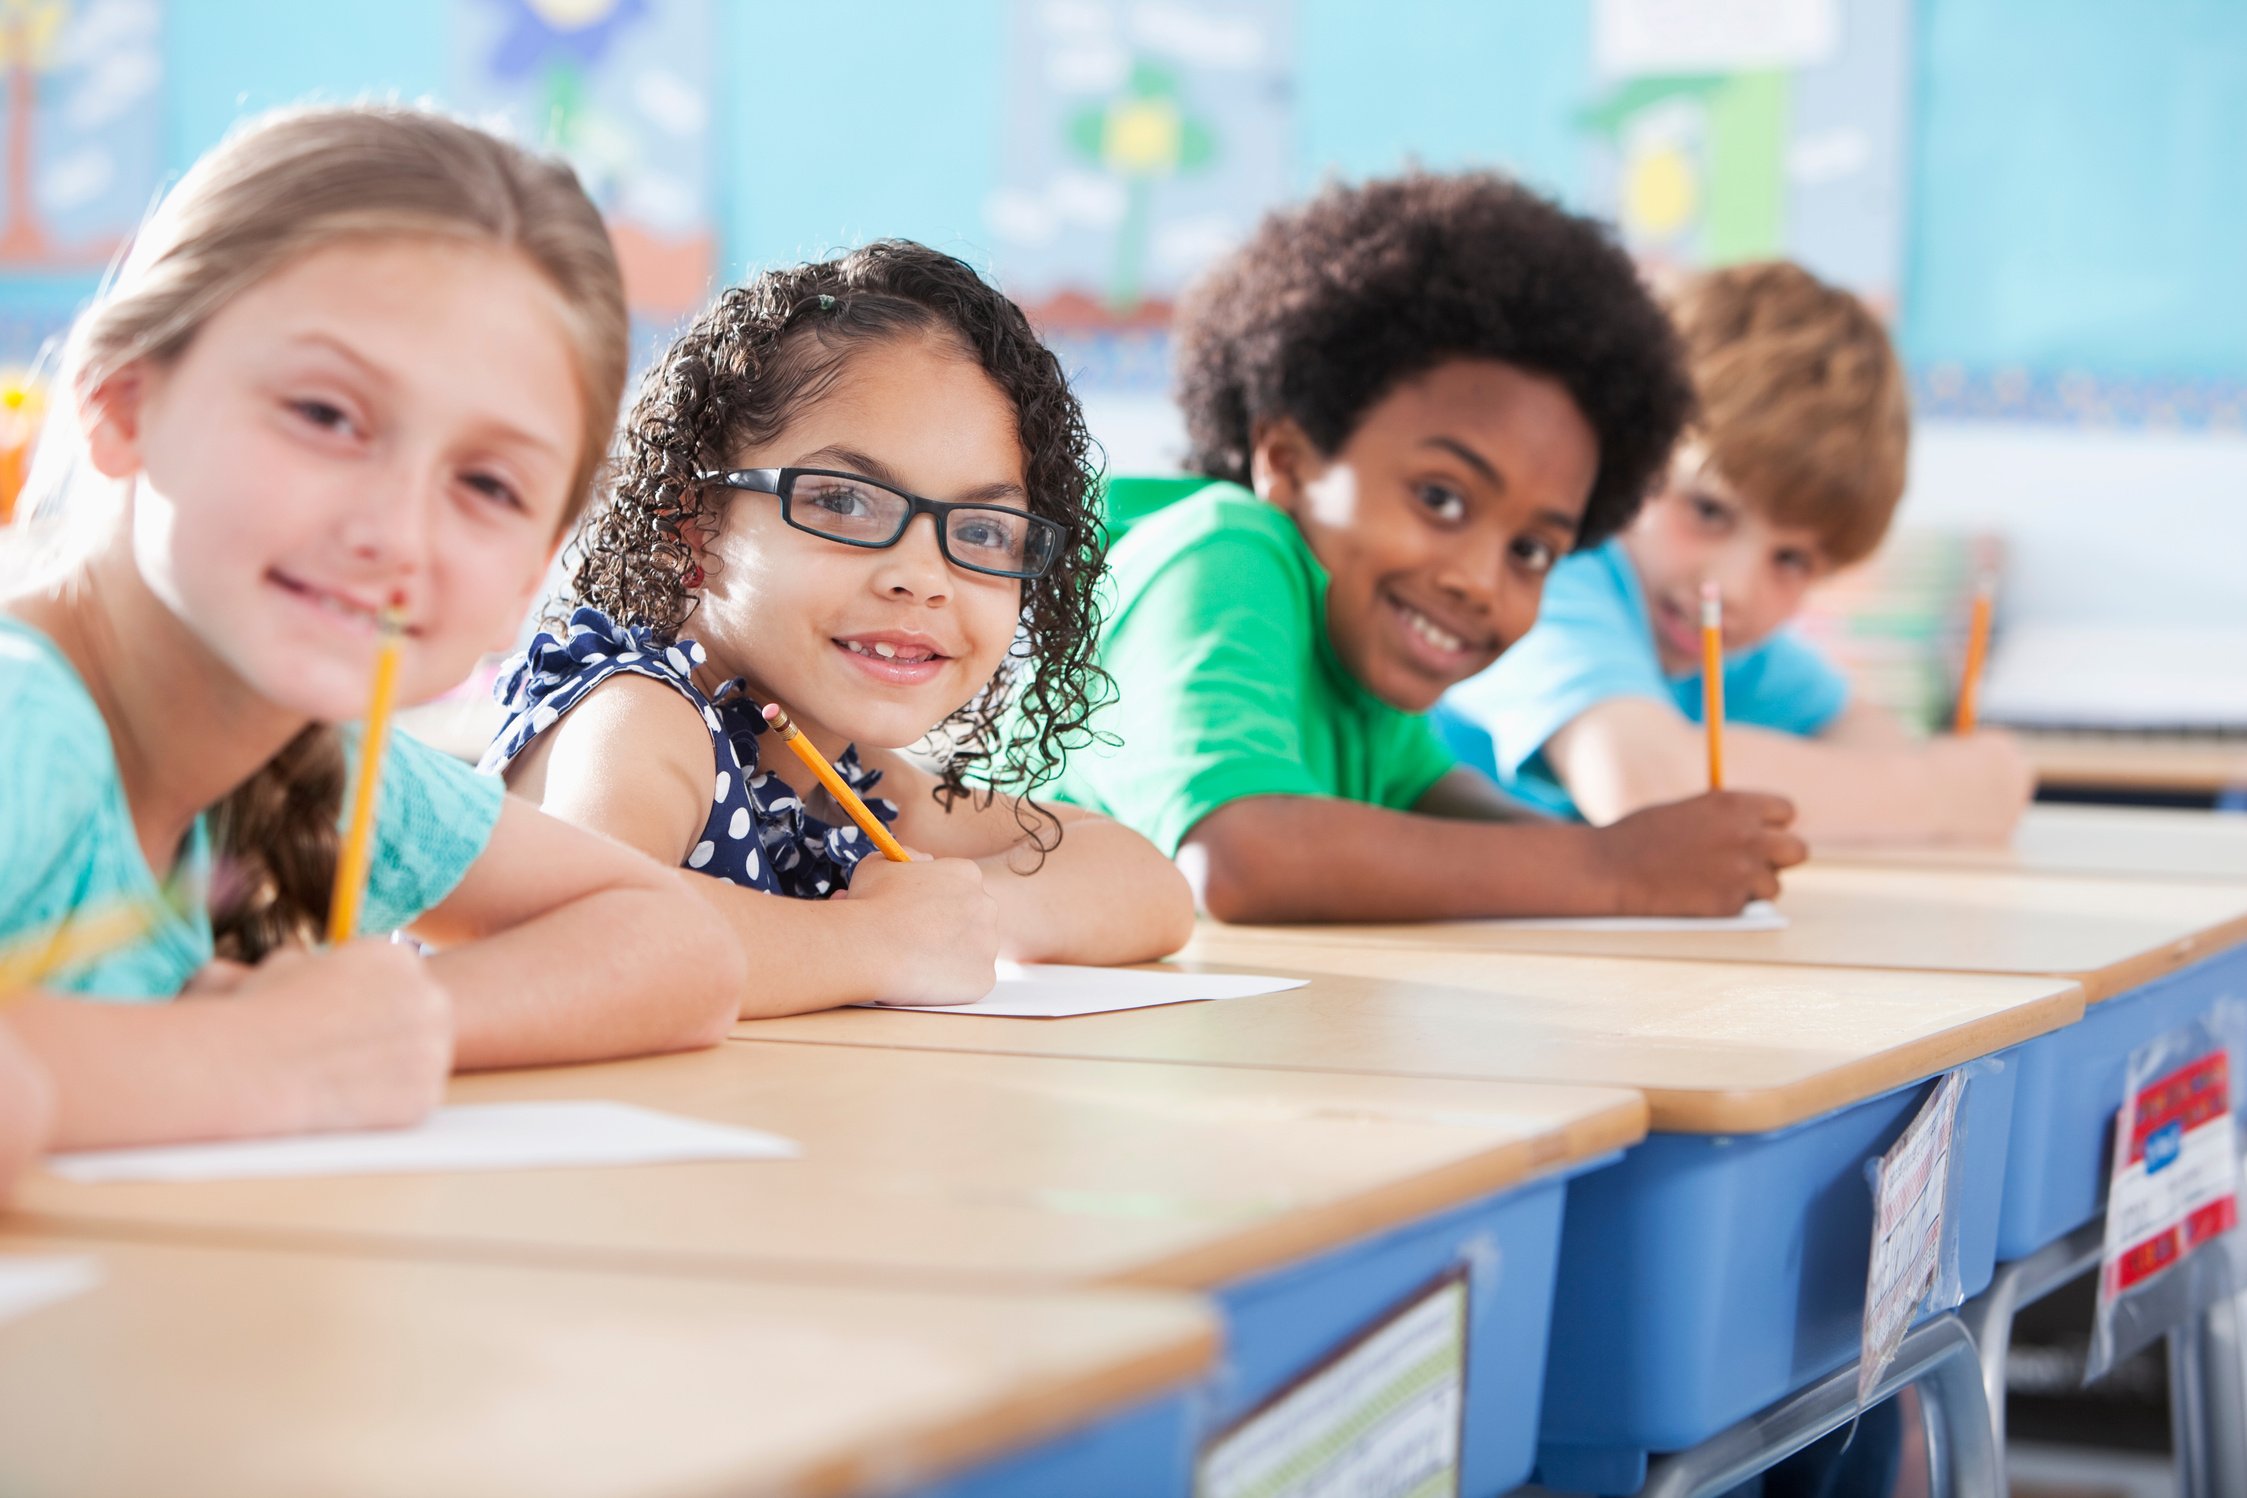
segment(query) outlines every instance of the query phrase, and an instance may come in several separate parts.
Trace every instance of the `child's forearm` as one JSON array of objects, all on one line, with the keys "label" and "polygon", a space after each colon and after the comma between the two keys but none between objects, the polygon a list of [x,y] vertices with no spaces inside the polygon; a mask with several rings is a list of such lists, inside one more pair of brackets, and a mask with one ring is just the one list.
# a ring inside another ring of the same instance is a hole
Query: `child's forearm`
[{"label": "child's forearm", "polygon": [[797,899],[732,885],[717,879],[697,878],[690,883],[717,912],[746,956],[749,970],[735,1010],[739,1019],[777,1018],[893,998],[894,945],[885,935],[879,913],[869,903],[844,899],[817,900]]},{"label": "child's forearm", "polygon": [[730,1029],[746,981],[743,951],[687,887],[607,889],[583,896],[507,929],[439,952],[430,959],[435,973],[454,999],[456,1069],[470,1070],[583,1061],[715,1045]]},{"label": "child's forearm", "polygon": [[46,1073],[17,1041],[5,1023],[0,1023],[0,1201],[4,1201],[15,1178],[45,1149],[53,1126],[54,1092]]},{"label": "child's forearm", "polygon": [[1001,954],[1013,960],[1108,965],[1155,960],[1177,950],[1192,936],[1194,894],[1177,868],[1143,837],[1103,817],[1070,819],[1059,843],[1038,864],[1035,853],[1023,847],[977,860],[985,871],[985,887],[999,907]]},{"label": "child's forearm", "polygon": [[1943,838],[1952,811],[1926,745],[1862,746],[1833,743],[1744,726],[1726,735],[1728,770],[1735,783],[1788,796],[1797,806],[1799,828],[1808,839],[1926,842]]},{"label": "child's forearm", "polygon": [[47,995],[14,1004],[5,1023],[51,1082],[53,1099],[46,1144],[56,1150],[120,1147],[185,1140],[238,1138],[292,1131],[307,1126],[287,1073],[274,1064],[270,1046],[249,1017],[223,999],[182,1000],[167,1004],[118,1004]]},{"label": "child's forearm", "polygon": [[1341,800],[1271,796],[1246,798],[1218,809],[1192,830],[1178,860],[1210,914],[1234,922],[1410,921],[1512,915],[1593,915],[1614,913],[1622,903],[1617,882],[1603,864],[1596,834],[1576,825],[1455,821]]}]

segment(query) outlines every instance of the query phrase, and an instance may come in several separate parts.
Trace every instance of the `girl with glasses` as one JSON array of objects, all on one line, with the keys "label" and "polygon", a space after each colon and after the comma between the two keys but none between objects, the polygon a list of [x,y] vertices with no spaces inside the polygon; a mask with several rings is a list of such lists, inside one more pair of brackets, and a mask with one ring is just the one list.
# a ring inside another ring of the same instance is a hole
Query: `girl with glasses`
[{"label": "girl with glasses", "polygon": [[[696,883],[731,923],[757,972],[741,1010],[749,1018],[861,1001],[968,1002],[989,991],[997,958],[1088,963],[1140,962],[1173,951],[1191,931],[1192,901],[1182,878],[1146,840],[1102,817],[1033,800],[1110,687],[1091,659],[1104,546],[1094,510],[1091,444],[1059,366],[1018,309],[960,260],[909,242],[888,241],[728,289],[651,370],[626,424],[613,492],[579,536],[569,625],[540,635],[500,688],[510,714],[485,761],[550,812],[711,877]],[[889,864],[768,730],[761,709],[778,703],[917,859]]]}]

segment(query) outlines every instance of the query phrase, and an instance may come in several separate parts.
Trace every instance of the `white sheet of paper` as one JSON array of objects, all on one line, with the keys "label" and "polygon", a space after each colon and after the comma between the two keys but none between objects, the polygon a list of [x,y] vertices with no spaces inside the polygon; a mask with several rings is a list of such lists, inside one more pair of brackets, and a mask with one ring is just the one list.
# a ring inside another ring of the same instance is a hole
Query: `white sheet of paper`
[{"label": "white sheet of paper", "polygon": [[790,1158],[801,1153],[796,1143],[768,1133],[692,1119],[609,1101],[545,1101],[443,1107],[418,1127],[399,1130],[327,1133],[241,1141],[60,1154],[45,1162],[52,1173],[77,1182],[184,1181],[620,1165],[702,1160]]},{"label": "white sheet of paper", "polygon": [[1069,1017],[1189,1002],[1248,997],[1303,987],[1305,980],[1253,975],[1154,972],[1095,967],[1001,962],[997,987],[979,1002],[957,1005],[874,1004],[862,1006],[913,1010],[917,1012],[1027,1018]]},{"label": "white sheet of paper", "polygon": [[0,1324],[42,1307],[87,1291],[99,1283],[102,1274],[96,1260],[83,1256],[0,1256]]},{"label": "white sheet of paper", "polygon": [[1508,929],[1603,932],[1747,932],[1784,930],[1789,925],[1787,917],[1768,901],[1751,901],[1738,915],[1730,917],[1661,917],[1507,918],[1479,921],[1474,924]]}]

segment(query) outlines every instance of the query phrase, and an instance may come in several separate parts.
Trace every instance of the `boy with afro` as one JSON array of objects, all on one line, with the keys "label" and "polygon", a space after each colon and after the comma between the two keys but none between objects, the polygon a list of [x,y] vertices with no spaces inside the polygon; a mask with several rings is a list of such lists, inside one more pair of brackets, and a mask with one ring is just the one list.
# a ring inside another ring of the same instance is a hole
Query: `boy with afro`
[{"label": "boy with afro", "polygon": [[1699,795],[1590,829],[1530,815],[1443,749],[1425,715],[1446,689],[1480,673],[1532,627],[1548,572],[1574,549],[1602,542],[1631,520],[1692,405],[1673,332],[1627,257],[1597,226],[1494,174],[1416,175],[1329,190],[1274,216],[1188,295],[1178,318],[1179,390],[1190,438],[1189,478],[1113,481],[1108,494],[1115,600],[1099,649],[1121,697],[1094,720],[1102,739],[1071,752],[1055,792],[1135,826],[1178,859],[1210,914],[1233,921],[1383,921],[1513,915],[1727,915],[1776,892],[1778,871],[1803,857],[1785,800],[1762,794]]},{"label": "boy with afro", "polygon": [[1850,698],[1844,678],[1808,644],[1783,628],[1816,582],[1868,556],[1882,539],[1904,488],[1909,416],[1904,376],[1884,329],[1860,300],[1788,262],[1766,262],[1708,272],[1687,283],[1673,303],[1700,409],[1657,494],[1619,537],[1563,563],[1553,575],[1536,629],[1500,662],[1447,697],[1437,723],[1451,747],[1525,801],[1602,825],[1692,788],[1703,777],[1700,590],[1714,583],[1723,601],[1727,764],[1736,783],[1785,794],[1799,807],[1801,832],[1811,840],[2004,841],[2034,788],[2031,767],[2010,739],[1992,732],[1914,743],[1884,709]]}]

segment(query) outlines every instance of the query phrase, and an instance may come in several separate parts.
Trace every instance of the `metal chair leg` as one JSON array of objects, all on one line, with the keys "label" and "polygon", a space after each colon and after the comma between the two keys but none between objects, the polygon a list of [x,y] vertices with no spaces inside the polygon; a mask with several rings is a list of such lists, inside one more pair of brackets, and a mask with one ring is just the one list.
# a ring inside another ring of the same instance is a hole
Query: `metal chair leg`
[{"label": "metal chair leg", "polygon": [[2022,1259],[1998,1266],[1988,1289],[1958,1312],[1977,1345],[1996,1449],[2002,1454],[2005,1440],[2006,1366],[2013,1322],[2019,1311],[2097,1267],[2103,1246],[2104,1216]]}]

